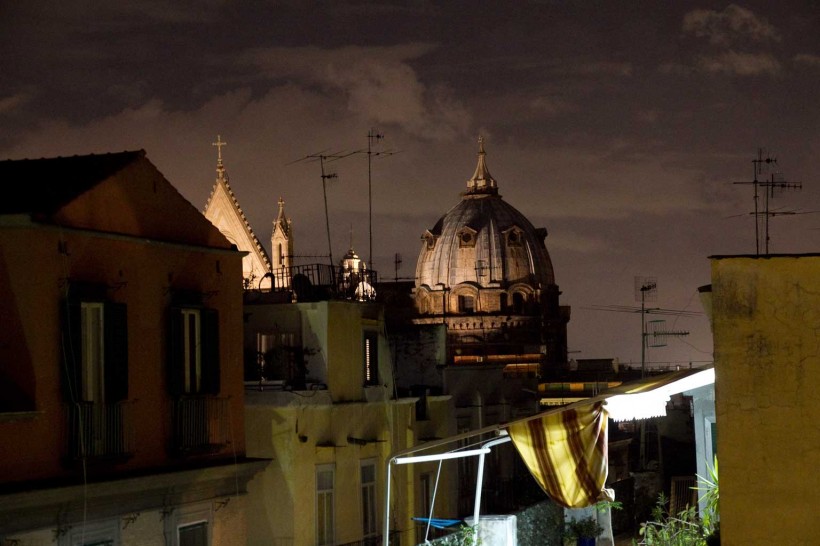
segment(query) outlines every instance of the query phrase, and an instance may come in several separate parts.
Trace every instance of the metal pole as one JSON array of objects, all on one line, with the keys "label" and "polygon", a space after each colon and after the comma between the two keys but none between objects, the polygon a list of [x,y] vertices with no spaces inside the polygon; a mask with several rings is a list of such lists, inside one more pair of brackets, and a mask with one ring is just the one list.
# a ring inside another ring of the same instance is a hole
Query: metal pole
[{"label": "metal pole", "polygon": [[369,218],[369,245],[368,262],[371,270],[375,269],[374,268],[372,254],[372,201],[371,178],[371,143],[374,136],[372,128],[368,134],[368,149],[367,153],[368,167],[368,196]]},{"label": "metal pole", "polygon": [[483,477],[485,454],[493,447],[511,441],[511,437],[507,435],[490,441],[482,446],[482,452],[479,456],[479,463],[478,467],[474,509],[474,514],[473,518],[474,522],[473,530],[474,540],[474,544],[478,543],[479,520],[480,514],[481,496],[483,484]]},{"label": "metal pole", "polygon": [[389,546],[390,519],[389,521],[390,513],[390,494],[391,472],[391,466],[394,458],[388,460],[386,471],[386,482],[385,505],[384,512],[383,535],[383,546]]},{"label": "metal pole", "polygon": [[326,187],[326,178],[333,175],[326,175],[324,168],[324,156],[320,155],[321,174],[323,187],[324,203],[324,208],[326,220],[326,226],[328,245],[329,257],[331,268],[334,264],[332,256],[332,249],[329,222]]}]

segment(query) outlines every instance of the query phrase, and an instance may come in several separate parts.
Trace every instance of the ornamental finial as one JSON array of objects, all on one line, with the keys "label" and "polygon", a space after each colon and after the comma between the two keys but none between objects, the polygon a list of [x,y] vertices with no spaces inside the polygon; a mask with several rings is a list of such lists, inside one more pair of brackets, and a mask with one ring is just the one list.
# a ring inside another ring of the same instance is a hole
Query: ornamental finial
[{"label": "ornamental finial", "polygon": [[216,169],[219,176],[221,179],[224,175],[224,169],[221,151],[222,147],[227,145],[227,143],[221,140],[221,136],[217,134],[217,141],[211,144],[217,147],[218,151],[217,169]]}]

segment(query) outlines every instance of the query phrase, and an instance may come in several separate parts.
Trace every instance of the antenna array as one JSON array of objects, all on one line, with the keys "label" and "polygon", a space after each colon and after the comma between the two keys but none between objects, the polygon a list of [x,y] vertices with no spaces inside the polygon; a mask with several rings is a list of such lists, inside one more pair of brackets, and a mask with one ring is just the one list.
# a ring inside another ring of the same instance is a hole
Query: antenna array
[{"label": "antenna array", "polygon": [[[759,147],[757,157],[752,160],[753,168],[753,180],[732,182],[736,184],[753,185],[754,209],[753,213],[755,222],[755,254],[760,256],[760,244],[761,218],[763,222],[764,242],[764,254],[768,256],[770,239],[769,230],[769,218],[776,216],[797,214],[797,211],[771,211],[769,207],[770,198],[775,197],[775,190],[794,190],[798,191],[802,189],[802,182],[790,182],[786,180],[781,172],[770,171],[770,180],[759,180],[758,177],[769,172],[770,166],[777,165],[777,159],[768,156],[763,149]],[[761,213],[759,203],[761,187],[763,192],[763,210]]]}]

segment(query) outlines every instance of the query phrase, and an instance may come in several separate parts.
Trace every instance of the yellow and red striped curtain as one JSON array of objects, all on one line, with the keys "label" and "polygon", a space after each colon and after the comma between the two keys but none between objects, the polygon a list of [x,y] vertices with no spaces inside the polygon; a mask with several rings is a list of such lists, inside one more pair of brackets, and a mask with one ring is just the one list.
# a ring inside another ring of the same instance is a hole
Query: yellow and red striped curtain
[{"label": "yellow and red striped curtain", "polygon": [[530,471],[542,488],[553,501],[567,508],[578,508],[592,505],[598,501],[606,482],[608,466],[607,437],[607,416],[601,401],[596,403],[549,414],[542,417],[510,425],[508,431],[516,448]]}]

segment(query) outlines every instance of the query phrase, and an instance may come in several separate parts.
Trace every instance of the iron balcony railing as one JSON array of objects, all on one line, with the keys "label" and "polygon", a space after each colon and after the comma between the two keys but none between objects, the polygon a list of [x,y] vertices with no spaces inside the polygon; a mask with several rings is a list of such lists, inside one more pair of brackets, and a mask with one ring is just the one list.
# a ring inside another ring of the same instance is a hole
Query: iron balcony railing
[{"label": "iron balcony railing", "polygon": [[67,432],[69,459],[111,458],[130,457],[134,451],[134,431],[132,411],[133,402],[123,401],[114,403],[78,402],[67,406]]},{"label": "iron balcony railing", "polygon": [[332,266],[328,264],[305,264],[275,269],[268,274],[272,277],[272,291],[290,291],[294,293],[298,301],[314,301],[328,299],[345,299],[361,301],[372,301],[376,296],[374,288],[378,280],[377,271],[365,269],[350,269],[340,266]]},{"label": "iron balcony railing", "polygon": [[173,450],[180,454],[195,452],[213,452],[218,451],[228,444],[228,425],[229,413],[228,398],[191,395],[181,397],[173,401],[172,417],[173,421]]}]

